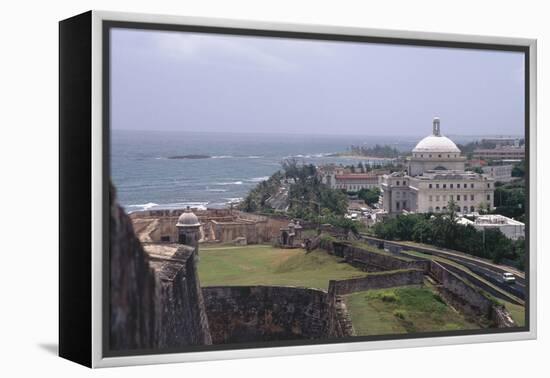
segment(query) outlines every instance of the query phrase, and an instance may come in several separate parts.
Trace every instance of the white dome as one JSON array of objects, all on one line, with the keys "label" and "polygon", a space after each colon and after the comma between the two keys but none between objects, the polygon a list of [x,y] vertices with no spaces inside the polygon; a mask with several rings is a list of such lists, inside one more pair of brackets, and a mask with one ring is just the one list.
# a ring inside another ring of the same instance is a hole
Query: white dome
[{"label": "white dome", "polygon": [[189,227],[193,227],[200,226],[199,218],[188,209],[183,213],[182,213],[178,219],[177,226]]},{"label": "white dome", "polygon": [[442,136],[430,135],[421,140],[412,151],[418,153],[431,153],[429,152],[438,153],[460,153],[460,150],[453,141],[446,137]]}]

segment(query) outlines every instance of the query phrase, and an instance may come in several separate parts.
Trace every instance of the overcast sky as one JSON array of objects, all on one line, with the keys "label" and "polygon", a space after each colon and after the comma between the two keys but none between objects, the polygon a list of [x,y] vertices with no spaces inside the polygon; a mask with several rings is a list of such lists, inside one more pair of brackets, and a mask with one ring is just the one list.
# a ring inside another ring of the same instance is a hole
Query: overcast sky
[{"label": "overcast sky", "polygon": [[112,128],[136,130],[179,130],[377,135],[425,135],[431,133],[431,123],[434,116],[440,116],[442,133],[449,135],[523,135],[524,119],[524,62],[522,53],[341,42],[217,35],[211,34],[114,29],[112,33],[111,62],[112,76]]}]

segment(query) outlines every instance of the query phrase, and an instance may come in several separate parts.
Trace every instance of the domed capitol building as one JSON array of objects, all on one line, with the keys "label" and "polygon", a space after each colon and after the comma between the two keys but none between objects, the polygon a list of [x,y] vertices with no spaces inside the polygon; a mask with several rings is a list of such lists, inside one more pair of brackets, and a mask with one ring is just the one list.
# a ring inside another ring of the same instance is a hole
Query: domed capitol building
[{"label": "domed capitol building", "polygon": [[438,213],[447,211],[449,202],[453,201],[460,213],[469,213],[483,209],[493,208],[494,180],[488,176],[465,170],[465,163],[466,159],[453,141],[441,134],[439,118],[434,118],[432,135],[427,136],[418,143],[412,151],[412,155],[408,160],[407,172],[397,172],[382,176],[380,185],[381,189],[380,205],[389,214],[403,212],[416,212],[420,213],[433,212]]}]

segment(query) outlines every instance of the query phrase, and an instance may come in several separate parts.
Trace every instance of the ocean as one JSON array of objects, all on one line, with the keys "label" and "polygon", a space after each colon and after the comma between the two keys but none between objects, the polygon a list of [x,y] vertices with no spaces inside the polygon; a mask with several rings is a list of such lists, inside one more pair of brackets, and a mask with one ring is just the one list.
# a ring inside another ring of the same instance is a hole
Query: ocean
[{"label": "ocean", "polygon": [[[161,208],[180,208],[186,206],[220,208],[239,201],[259,182],[266,179],[281,167],[280,162],[291,156],[306,163],[320,164],[331,163],[356,164],[362,160],[354,158],[332,157],[326,156],[338,152],[343,152],[351,145],[391,144],[401,151],[410,151],[418,141],[419,137],[383,137],[307,135],[256,134],[217,133],[174,131],[144,131],[116,130],[111,133],[111,178],[117,190],[117,201],[129,212],[139,210]],[[171,159],[169,157],[194,154],[211,156],[203,159]]]}]

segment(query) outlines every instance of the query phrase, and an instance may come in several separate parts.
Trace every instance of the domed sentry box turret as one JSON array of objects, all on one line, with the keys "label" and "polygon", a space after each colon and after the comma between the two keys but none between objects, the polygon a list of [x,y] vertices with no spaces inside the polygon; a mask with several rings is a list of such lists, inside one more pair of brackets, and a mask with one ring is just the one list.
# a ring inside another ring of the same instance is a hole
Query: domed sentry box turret
[{"label": "domed sentry box turret", "polygon": [[178,219],[176,226],[178,233],[178,243],[183,244],[197,248],[200,237],[200,223],[198,217],[191,211],[190,207],[187,207],[184,213],[182,213]]}]

